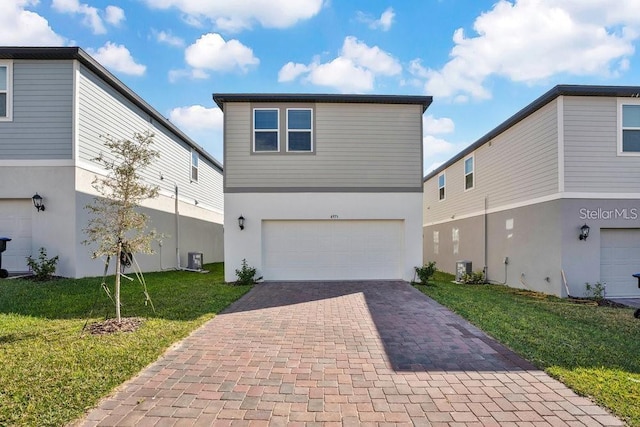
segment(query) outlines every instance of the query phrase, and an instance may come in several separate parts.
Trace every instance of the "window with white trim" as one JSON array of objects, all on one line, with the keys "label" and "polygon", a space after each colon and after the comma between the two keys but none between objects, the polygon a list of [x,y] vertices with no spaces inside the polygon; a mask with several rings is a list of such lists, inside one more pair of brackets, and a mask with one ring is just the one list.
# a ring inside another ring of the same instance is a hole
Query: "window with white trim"
[{"label": "window with white trim", "polygon": [[438,176],[438,184],[439,200],[444,200],[445,198],[445,174],[444,172]]},{"label": "window with white trim", "polygon": [[622,153],[640,153],[640,104],[621,104],[621,135],[620,148]]},{"label": "window with white trim", "polygon": [[12,118],[12,85],[12,61],[0,61],[0,121],[10,121]]},{"label": "window with white trim", "polygon": [[255,108],[253,116],[253,131],[254,129],[253,148],[254,152],[279,152],[279,109],[275,108]]},{"label": "window with white trim", "polygon": [[287,111],[287,151],[292,152],[310,152],[313,150],[312,145],[312,110],[309,108],[289,108]]},{"label": "window with white trim", "polygon": [[464,185],[465,190],[473,189],[474,185],[474,155],[464,160],[464,178],[465,182]]},{"label": "window with white trim", "polygon": [[199,155],[196,151],[192,149],[191,154],[191,181],[197,182],[198,180]]}]

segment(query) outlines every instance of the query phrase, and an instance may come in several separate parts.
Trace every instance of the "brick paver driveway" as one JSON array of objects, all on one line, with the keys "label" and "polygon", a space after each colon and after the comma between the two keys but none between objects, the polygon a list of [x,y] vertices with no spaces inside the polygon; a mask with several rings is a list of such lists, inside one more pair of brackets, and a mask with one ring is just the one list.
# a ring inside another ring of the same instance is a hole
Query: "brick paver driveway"
[{"label": "brick paver driveway", "polygon": [[403,282],[268,283],[259,285],[225,312],[203,326],[88,414],[80,425],[192,426],[227,425],[511,425],[622,425],[621,421],[586,399],[579,396],[486,336],[468,323]]}]

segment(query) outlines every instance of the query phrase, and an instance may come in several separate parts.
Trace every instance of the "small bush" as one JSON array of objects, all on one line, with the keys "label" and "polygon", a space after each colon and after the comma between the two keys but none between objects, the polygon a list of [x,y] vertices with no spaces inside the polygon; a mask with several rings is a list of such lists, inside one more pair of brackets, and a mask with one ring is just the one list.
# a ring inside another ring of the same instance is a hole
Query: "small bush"
[{"label": "small bush", "polygon": [[250,267],[245,259],[243,259],[242,264],[240,269],[236,269],[235,271],[237,278],[236,285],[253,285],[258,279],[255,278],[257,272],[256,268]]},{"label": "small bush", "polygon": [[427,285],[429,280],[433,276],[436,271],[435,262],[429,262],[421,267],[414,267],[417,277],[418,275],[419,283],[423,285]]},{"label": "small bush", "polygon": [[33,274],[36,281],[46,281],[50,280],[55,272],[57,264],[59,257],[57,256],[47,259],[47,255],[46,250],[43,246],[39,250],[39,255],[37,259],[35,259],[30,256],[27,257],[27,264],[31,270]]},{"label": "small bush", "polygon": [[468,284],[483,284],[485,283],[484,272],[480,271],[476,271],[478,272],[473,272],[466,274],[463,275],[461,279],[461,283]]},{"label": "small bush", "polygon": [[604,300],[605,296],[606,287],[606,283],[602,283],[598,281],[592,285],[588,282],[585,283],[585,297],[592,299],[598,302]]}]

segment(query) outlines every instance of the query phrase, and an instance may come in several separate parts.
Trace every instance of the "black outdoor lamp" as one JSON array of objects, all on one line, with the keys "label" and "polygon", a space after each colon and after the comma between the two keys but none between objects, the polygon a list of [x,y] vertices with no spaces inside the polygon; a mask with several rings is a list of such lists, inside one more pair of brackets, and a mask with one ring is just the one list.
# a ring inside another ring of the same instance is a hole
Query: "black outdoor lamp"
[{"label": "black outdoor lamp", "polygon": [[590,227],[585,223],[580,229],[579,240],[584,240],[586,241],[589,235],[590,229]]},{"label": "black outdoor lamp", "polygon": [[241,215],[242,216],[238,217],[238,222],[240,230],[244,230],[244,224],[245,218]]},{"label": "black outdoor lamp", "polygon": [[43,203],[43,199],[37,192],[32,198],[34,206],[37,210],[38,212],[46,210],[45,209],[45,207]]}]

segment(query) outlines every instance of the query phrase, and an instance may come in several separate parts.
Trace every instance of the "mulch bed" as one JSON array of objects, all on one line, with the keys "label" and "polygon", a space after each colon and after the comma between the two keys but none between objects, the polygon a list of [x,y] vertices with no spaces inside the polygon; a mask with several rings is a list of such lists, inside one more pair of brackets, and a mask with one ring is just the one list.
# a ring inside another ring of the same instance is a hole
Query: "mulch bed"
[{"label": "mulch bed", "polygon": [[129,318],[122,318],[120,322],[115,319],[108,319],[104,321],[90,324],[86,329],[93,335],[102,335],[120,332],[135,332],[142,324],[144,319],[136,317],[131,317]]}]

